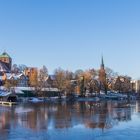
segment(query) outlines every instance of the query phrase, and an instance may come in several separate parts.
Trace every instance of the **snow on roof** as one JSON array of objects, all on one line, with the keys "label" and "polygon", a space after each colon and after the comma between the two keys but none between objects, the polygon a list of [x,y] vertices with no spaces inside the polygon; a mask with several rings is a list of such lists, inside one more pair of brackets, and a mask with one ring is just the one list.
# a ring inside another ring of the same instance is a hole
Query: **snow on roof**
[{"label": "snow on roof", "polygon": [[[18,90],[25,91],[32,91],[36,88],[30,87],[17,87],[14,89]],[[45,88],[41,90],[46,91],[52,91],[56,92],[60,91],[56,88]]]},{"label": "snow on roof", "polygon": [[26,91],[29,90],[27,91],[31,91],[35,89],[31,87],[17,87],[15,89],[17,90]]},{"label": "snow on roof", "polygon": [[13,77],[16,81],[17,80],[22,76],[24,76],[24,74],[22,73],[16,74],[6,73],[7,79],[12,79]]},{"label": "snow on roof", "polygon": [[20,77],[25,75],[22,73],[18,74],[17,77]]},{"label": "snow on roof", "polygon": [[45,88],[41,90],[46,91],[58,92],[59,91],[58,88]]},{"label": "snow on roof", "polygon": [[5,97],[10,95],[12,93],[10,92],[1,91],[0,94],[1,97]]},{"label": "snow on roof", "polygon": [[14,92],[20,94],[24,94],[24,92],[20,89],[17,87],[13,89],[16,91]]}]

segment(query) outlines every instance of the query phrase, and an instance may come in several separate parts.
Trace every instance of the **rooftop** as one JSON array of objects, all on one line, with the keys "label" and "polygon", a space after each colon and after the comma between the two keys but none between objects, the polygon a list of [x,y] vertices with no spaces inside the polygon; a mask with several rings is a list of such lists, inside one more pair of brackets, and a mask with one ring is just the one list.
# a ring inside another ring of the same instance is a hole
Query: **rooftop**
[{"label": "rooftop", "polygon": [[0,57],[11,58],[7,52],[3,52],[0,56]]}]

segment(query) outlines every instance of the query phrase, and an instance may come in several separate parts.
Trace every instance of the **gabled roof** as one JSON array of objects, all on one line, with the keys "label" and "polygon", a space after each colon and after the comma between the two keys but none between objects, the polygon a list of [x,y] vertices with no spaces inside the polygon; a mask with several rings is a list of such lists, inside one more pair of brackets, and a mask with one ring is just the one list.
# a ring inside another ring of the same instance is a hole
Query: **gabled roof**
[{"label": "gabled roof", "polygon": [[13,78],[13,79],[17,80],[20,79],[21,76],[25,76],[26,77],[23,73],[18,73],[20,74],[5,74],[7,75],[7,79],[9,79],[9,80]]},{"label": "gabled roof", "polygon": [[49,75],[48,78],[52,79],[50,80],[55,80],[56,78],[56,76],[54,75]]}]

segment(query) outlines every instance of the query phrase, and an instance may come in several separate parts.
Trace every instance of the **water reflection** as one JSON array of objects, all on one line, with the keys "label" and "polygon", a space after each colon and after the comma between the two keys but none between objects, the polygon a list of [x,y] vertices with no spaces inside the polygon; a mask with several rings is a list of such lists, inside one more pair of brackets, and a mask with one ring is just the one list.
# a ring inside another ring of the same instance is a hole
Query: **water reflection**
[{"label": "water reflection", "polygon": [[0,135],[2,135],[2,139],[8,139],[10,134],[15,135],[17,131],[18,133],[22,131],[28,130],[28,134],[33,133],[40,133],[44,131],[45,131],[46,135],[48,131],[67,130],[75,128],[76,126],[80,126],[84,128],[85,130],[88,129],[94,130],[98,129],[102,131],[111,129],[115,126],[119,125],[119,123],[124,122],[128,122],[132,120],[132,115],[136,112],[140,112],[140,102],[128,103],[130,102],[123,102],[110,101],[106,102],[96,103],[88,102],[64,103],[50,104],[52,103],[44,104],[26,104],[13,107],[6,107],[0,106]]}]

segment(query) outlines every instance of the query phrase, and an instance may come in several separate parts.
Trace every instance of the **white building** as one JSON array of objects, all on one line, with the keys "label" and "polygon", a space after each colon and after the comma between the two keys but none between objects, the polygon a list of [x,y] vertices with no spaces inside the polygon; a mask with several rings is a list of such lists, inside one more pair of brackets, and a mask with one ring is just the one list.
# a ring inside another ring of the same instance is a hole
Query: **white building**
[{"label": "white building", "polygon": [[132,81],[131,82],[133,92],[134,90],[136,93],[140,93],[140,80],[134,80]]}]

